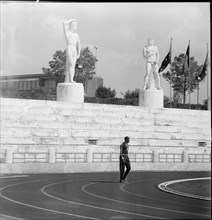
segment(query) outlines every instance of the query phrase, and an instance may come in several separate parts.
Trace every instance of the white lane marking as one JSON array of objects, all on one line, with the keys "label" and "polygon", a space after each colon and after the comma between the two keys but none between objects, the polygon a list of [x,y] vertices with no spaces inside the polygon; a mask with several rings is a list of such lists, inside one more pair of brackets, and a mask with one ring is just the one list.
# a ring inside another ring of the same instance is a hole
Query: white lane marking
[{"label": "white lane marking", "polygon": [[9,201],[22,205],[37,209],[47,211],[56,213],[65,215],[78,217],[86,219],[92,219],[97,220],[97,218],[93,218],[85,216],[77,215],[65,212],[62,212],[50,209],[44,208],[37,206],[32,205],[14,200],[10,198],[3,195],[2,192],[4,189],[18,185],[29,183],[37,182],[42,181],[51,180],[49,179],[40,179],[42,180],[38,180],[32,181],[24,182],[13,184],[0,188],[0,197],[1,197]]},{"label": "white lane marking", "polygon": [[176,180],[164,182],[158,185],[158,187],[160,190],[175,194],[188,197],[199,199],[212,201],[210,197],[206,197],[202,196],[194,195],[188,193],[184,193],[176,190],[170,189],[168,186],[176,183],[183,182],[199,180],[211,179],[211,177],[207,177],[203,178],[199,178],[185,179]]},{"label": "white lane marking", "polygon": [[[199,214],[187,212],[175,210],[170,209],[166,209],[153,206],[150,206],[138,204],[126,202],[119,200],[115,200],[110,198],[97,195],[89,192],[85,190],[86,187],[93,184],[97,184],[95,183],[91,183],[84,185],[82,189],[85,192],[93,196],[104,199],[111,201],[122,203],[126,204],[131,205],[147,208],[161,210],[166,211],[179,213],[184,214],[188,214],[200,216],[205,216],[209,217],[211,216]],[[130,184],[132,183],[128,183],[128,185]]]},{"label": "white lane marking", "polygon": [[28,177],[30,175],[16,175],[12,176],[0,176],[0,179],[11,178],[15,178],[24,177]]},{"label": "white lane marking", "polygon": [[114,209],[105,208],[97,206],[90,205],[82,203],[75,202],[68,200],[62,199],[58,197],[53,196],[50,194],[46,192],[45,191],[46,188],[51,186],[54,185],[55,185],[67,182],[74,182],[72,181],[63,181],[61,182],[60,182],[49,184],[43,187],[41,190],[45,195],[55,199],[58,200],[66,202],[73,204],[87,207],[96,209],[108,211],[112,212],[116,212],[124,214],[133,215],[135,216],[146,217],[160,219],[167,219],[165,218],[156,217],[145,215],[129,212],[122,211]]},{"label": "white lane marking", "polygon": [[[5,218],[6,216],[6,218],[10,218],[11,220],[11,218],[17,220],[24,220],[24,219],[12,216],[1,214],[0,213],[0,218],[1,220],[1,216]],[[2,220],[3,220],[3,219],[2,218]]]},{"label": "white lane marking", "polygon": [[[154,200],[165,202],[167,202],[171,204],[175,204],[184,205],[183,203],[175,202],[170,202],[166,200],[159,199],[150,197],[135,193],[130,192],[123,188],[127,185],[129,184],[126,184],[121,186],[121,190],[125,192],[126,193],[136,196],[149,199]],[[207,206],[200,206],[189,204],[188,206],[201,208],[210,209],[212,208]],[[137,181],[131,183],[137,183],[145,181],[146,180],[140,180],[142,181]],[[159,180],[157,179],[156,179],[155,180]],[[155,179],[151,179],[153,180]]]}]

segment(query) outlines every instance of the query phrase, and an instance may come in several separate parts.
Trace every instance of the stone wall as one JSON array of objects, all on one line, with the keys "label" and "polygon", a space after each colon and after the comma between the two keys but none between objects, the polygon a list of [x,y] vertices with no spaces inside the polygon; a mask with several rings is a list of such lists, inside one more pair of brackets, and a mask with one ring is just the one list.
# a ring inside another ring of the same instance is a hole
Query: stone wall
[{"label": "stone wall", "polygon": [[83,103],[85,104],[75,104],[66,102],[16,99],[10,99],[2,98],[1,101],[1,173],[37,173],[41,172],[46,173],[108,171],[118,171],[118,165],[119,145],[123,142],[123,138],[128,135],[131,139],[130,146],[130,156],[133,170],[210,170],[211,154],[211,125],[210,111],[158,108],[153,109],[141,107]]}]

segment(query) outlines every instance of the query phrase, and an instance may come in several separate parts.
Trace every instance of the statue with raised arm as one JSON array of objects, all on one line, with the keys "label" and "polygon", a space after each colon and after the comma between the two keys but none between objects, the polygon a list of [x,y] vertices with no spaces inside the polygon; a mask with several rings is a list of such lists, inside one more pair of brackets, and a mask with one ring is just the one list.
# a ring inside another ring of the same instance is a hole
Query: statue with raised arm
[{"label": "statue with raised arm", "polygon": [[76,19],[69,19],[71,20],[64,21],[63,24],[64,31],[66,42],[66,67],[65,78],[65,82],[73,83],[76,82],[72,79],[74,79],[76,60],[79,58],[81,49],[80,46],[80,42],[78,34],[76,33],[77,25]]},{"label": "statue with raised arm", "polygon": [[146,60],[146,74],[144,78],[144,85],[143,89],[146,90],[148,86],[151,90],[150,86],[147,85],[150,83],[152,82],[148,82],[151,80],[151,74],[153,74],[153,76],[155,87],[156,89],[161,90],[160,83],[160,77],[158,72],[158,68],[159,54],[157,46],[154,45],[154,40],[153,38],[149,38],[148,41],[148,45],[144,47],[143,51],[143,55]]}]

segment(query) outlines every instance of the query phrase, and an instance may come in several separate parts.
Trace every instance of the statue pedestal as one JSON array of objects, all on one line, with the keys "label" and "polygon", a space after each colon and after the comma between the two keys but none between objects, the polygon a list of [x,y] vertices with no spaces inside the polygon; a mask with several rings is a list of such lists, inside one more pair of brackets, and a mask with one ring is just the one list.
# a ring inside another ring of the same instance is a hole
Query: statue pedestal
[{"label": "statue pedestal", "polygon": [[57,88],[57,101],[64,101],[78,103],[84,103],[84,88],[82,83],[58,83]]},{"label": "statue pedestal", "polygon": [[139,93],[139,106],[145,107],[156,108],[163,108],[164,104],[163,103],[164,97],[163,90],[159,90],[153,89],[155,90],[141,90]]}]

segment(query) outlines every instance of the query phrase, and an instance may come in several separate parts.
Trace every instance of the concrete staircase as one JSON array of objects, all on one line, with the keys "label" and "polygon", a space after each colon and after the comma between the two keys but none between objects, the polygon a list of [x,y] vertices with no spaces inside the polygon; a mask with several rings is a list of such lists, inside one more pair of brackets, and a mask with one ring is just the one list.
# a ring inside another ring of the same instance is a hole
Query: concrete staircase
[{"label": "concrete staircase", "polygon": [[[131,152],[137,152],[141,150],[149,151],[158,150],[162,152],[181,152],[186,149],[192,152],[197,152],[210,154],[211,142],[211,111],[205,111],[161,108],[153,109],[139,107],[84,103],[85,104],[76,104],[64,102],[16,99],[11,99],[1,98],[1,152],[9,148],[14,152],[45,152],[53,148],[58,152],[85,152],[88,148],[95,152],[119,152],[119,146],[125,136],[131,137],[130,147]],[[89,140],[96,140],[96,144],[90,144]],[[204,147],[199,146],[199,142],[204,142]]]}]

